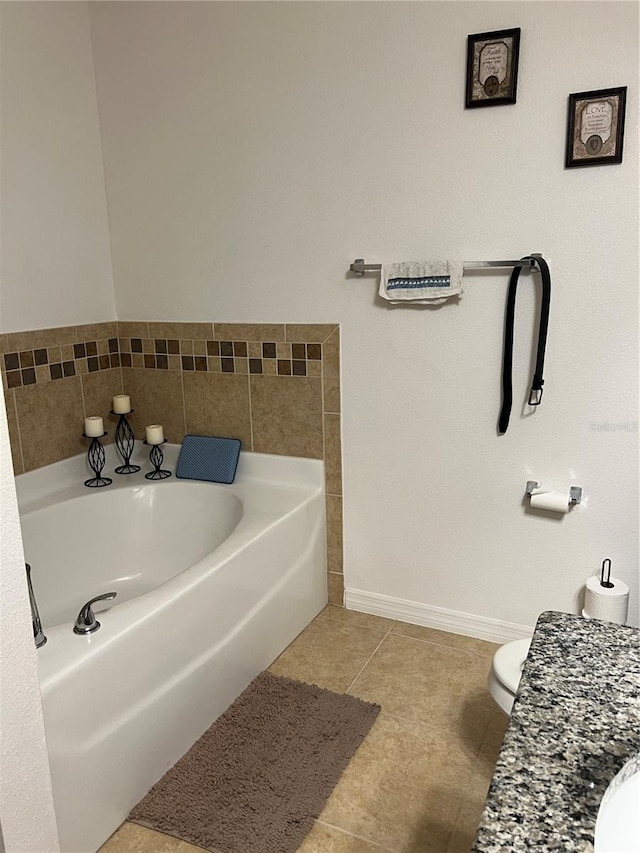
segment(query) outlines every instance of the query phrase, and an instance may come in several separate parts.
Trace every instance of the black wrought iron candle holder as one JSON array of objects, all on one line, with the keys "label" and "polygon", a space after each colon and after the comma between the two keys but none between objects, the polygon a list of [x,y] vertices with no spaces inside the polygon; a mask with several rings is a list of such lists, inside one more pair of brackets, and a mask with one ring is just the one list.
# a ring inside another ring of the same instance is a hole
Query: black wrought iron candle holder
[{"label": "black wrought iron candle holder", "polygon": [[100,437],[90,436],[83,432],[83,437],[92,439],[89,447],[87,456],[89,466],[96,476],[84,481],[84,485],[91,488],[96,488],[106,486],[112,483],[112,479],[106,477],[102,477],[102,471],[105,465],[106,459],[104,448],[102,446],[99,439],[109,434],[105,431]]},{"label": "black wrought iron candle holder", "polygon": [[[150,445],[151,449],[149,458],[154,467],[154,471],[145,474],[145,478],[151,480],[161,480],[171,476],[171,472],[168,470],[163,470],[161,467],[164,460],[164,455],[160,445],[166,443],[167,439],[164,439],[162,443]],[[145,439],[144,444],[149,446],[149,443]]]},{"label": "black wrought iron candle holder", "polygon": [[130,474],[140,471],[140,466],[130,463],[135,444],[135,437],[132,429],[127,419],[127,414],[133,414],[133,409],[126,413],[118,413],[112,410],[110,414],[119,414],[119,421],[115,433],[115,444],[118,451],[124,461],[124,464],[115,468],[115,472],[119,474]]}]

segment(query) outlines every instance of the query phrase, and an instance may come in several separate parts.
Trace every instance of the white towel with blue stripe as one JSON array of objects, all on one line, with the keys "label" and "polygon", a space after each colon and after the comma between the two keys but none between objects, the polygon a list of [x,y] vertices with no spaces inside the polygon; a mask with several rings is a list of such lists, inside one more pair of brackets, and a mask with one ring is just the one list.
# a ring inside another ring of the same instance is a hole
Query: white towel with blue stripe
[{"label": "white towel with blue stripe", "polygon": [[426,260],[419,262],[400,262],[382,265],[379,292],[379,296],[393,304],[401,304],[410,302],[414,304],[439,304],[452,297],[460,297],[462,293],[462,278],[465,264],[461,261],[445,260]]}]

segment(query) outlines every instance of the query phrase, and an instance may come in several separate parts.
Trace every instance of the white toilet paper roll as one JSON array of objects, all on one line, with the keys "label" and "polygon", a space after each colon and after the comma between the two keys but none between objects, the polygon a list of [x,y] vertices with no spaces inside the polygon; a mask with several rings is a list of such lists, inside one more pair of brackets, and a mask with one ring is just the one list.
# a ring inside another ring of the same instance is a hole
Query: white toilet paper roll
[{"label": "white toilet paper roll", "polygon": [[541,492],[532,494],[530,500],[530,506],[533,508],[566,514],[569,510],[569,494],[556,491],[550,491],[548,492]]},{"label": "white toilet paper roll", "polygon": [[601,619],[622,624],[626,623],[628,610],[629,588],[622,580],[613,577],[609,578],[614,587],[602,587],[598,576],[593,576],[587,579],[585,587],[585,604],[583,614],[589,618]]}]

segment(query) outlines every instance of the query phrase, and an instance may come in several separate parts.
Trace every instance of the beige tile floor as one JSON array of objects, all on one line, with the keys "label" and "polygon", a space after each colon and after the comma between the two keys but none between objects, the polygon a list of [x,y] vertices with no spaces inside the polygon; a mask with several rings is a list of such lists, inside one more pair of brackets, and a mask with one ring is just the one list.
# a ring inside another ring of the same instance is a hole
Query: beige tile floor
[{"label": "beige tile floor", "polygon": [[[274,673],[313,683],[338,692],[345,692],[380,704],[383,710],[342,776],[320,816],[297,853],[469,853],[507,721],[486,692],[486,678],[496,646],[487,642],[328,606],[269,668]],[[99,853],[197,853],[200,848],[127,822],[106,843]]]}]

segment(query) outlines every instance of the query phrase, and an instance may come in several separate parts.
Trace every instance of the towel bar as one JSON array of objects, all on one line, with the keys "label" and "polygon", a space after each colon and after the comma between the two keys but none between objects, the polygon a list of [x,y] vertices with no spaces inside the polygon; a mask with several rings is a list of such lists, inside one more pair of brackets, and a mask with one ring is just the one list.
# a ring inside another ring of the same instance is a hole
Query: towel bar
[{"label": "towel bar", "polygon": [[[535,258],[540,257],[539,253],[532,253],[531,257],[521,260],[503,260],[481,261],[468,261],[464,262],[464,270],[491,268],[510,267],[521,267],[533,271],[537,271],[537,266]],[[349,266],[349,271],[359,276],[363,276],[367,271],[380,271],[382,264],[366,264],[364,259],[358,258]]]}]

